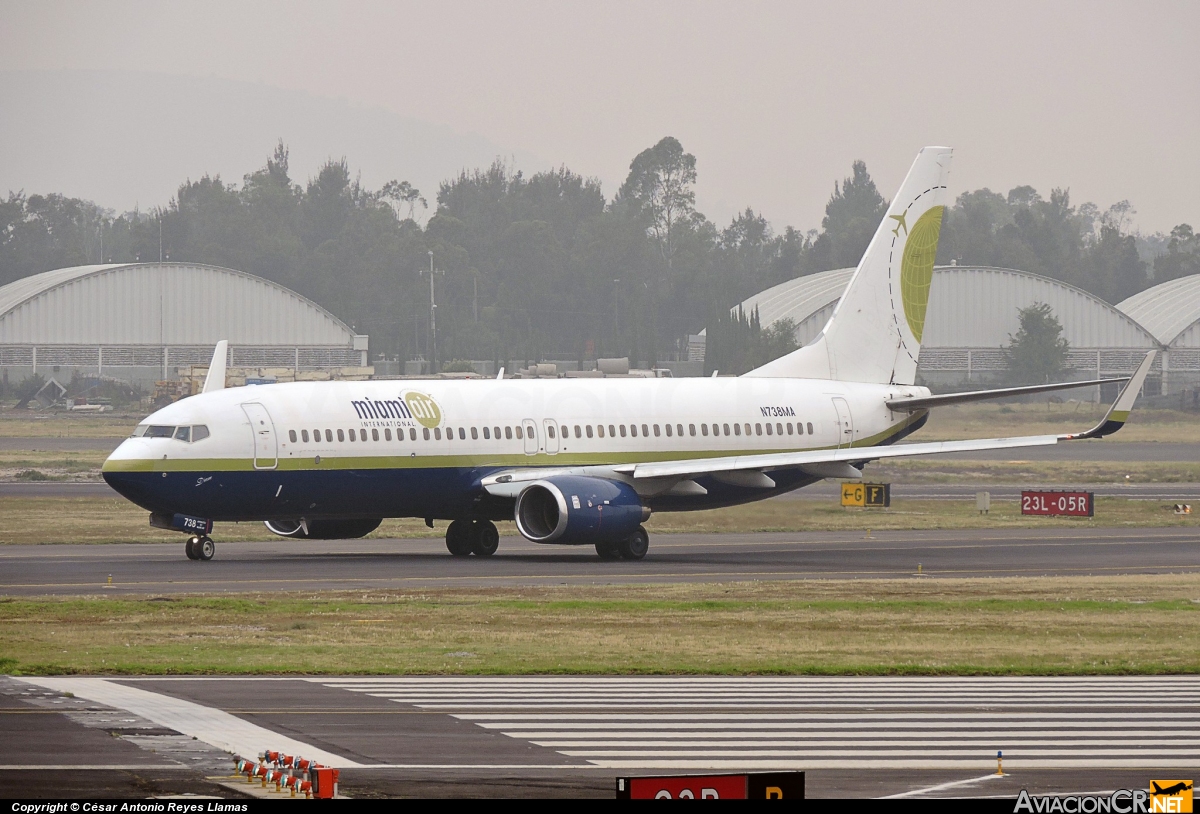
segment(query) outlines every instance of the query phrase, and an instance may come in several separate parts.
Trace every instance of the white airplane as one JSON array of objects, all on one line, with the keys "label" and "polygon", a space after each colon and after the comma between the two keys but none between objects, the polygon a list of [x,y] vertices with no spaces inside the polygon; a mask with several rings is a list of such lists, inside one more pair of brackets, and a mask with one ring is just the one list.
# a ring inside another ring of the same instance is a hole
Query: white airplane
[{"label": "white airplane", "polygon": [[643,524],[653,512],[707,509],[759,500],[830,478],[859,478],[867,461],[949,452],[1029,447],[1110,434],[1121,428],[1153,360],[1148,355],[1128,382],[1100,424],[1081,433],[895,445],[924,425],[933,406],[1098,384],[1098,380],[935,396],[914,382],[952,155],[947,147],[921,149],[823,333],[814,342],[738,378],[506,380],[398,381],[291,383],[224,389],[226,342],[219,342],[202,393],[155,411],[105,462],[102,475],[115,490],[151,513],[151,524],[190,533],[185,553],[195,560],[213,557],[212,521],[260,521],[283,537],[335,539],[362,537],[390,516],[450,520],[445,539],[451,555],[493,555],[500,539],[493,520],[514,518],[519,532],[533,542],[595,546],[600,558],[644,558],[650,541]]}]

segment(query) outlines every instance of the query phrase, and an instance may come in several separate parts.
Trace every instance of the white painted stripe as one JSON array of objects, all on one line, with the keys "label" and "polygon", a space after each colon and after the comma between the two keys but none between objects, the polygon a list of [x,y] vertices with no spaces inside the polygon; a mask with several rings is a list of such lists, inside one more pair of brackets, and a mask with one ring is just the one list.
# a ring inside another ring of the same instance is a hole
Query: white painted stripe
[{"label": "white painted stripe", "polygon": [[1200,720],[1200,714],[1162,712],[1094,713],[1079,712],[1065,713],[1048,712],[1042,713],[889,713],[865,712],[861,714],[783,713],[752,713],[725,712],[721,713],[580,713],[576,715],[561,713],[530,713],[518,715],[497,713],[459,713],[450,717],[474,721],[622,721],[631,719],[636,722],[655,721],[676,721],[689,722],[712,721],[848,721],[911,721],[913,726],[920,726],[927,722],[950,720],[954,721],[1011,720],[1058,720],[1065,719],[1069,722],[1083,720],[1114,721],[1126,720],[1135,721],[1162,720],[1167,721]]},{"label": "white painted stripe", "polygon": [[770,729],[702,730],[690,729],[682,731],[667,730],[621,731],[578,729],[546,731],[531,729],[512,729],[507,726],[487,726],[487,729],[502,729],[504,735],[535,740],[576,740],[588,737],[619,741],[640,742],[649,738],[675,738],[679,740],[704,736],[726,738],[770,737],[797,740],[818,737],[839,737],[848,740],[870,742],[886,741],[931,740],[979,741],[1005,738],[1071,737],[1081,741],[1109,737],[1171,738],[1195,735],[1195,726],[1181,726],[1175,729],[1130,730],[1112,729],[1095,730],[1063,729],[1012,729],[990,730],[957,729],[953,730],[885,730],[877,729],[861,734],[830,728],[817,728],[801,731],[777,731]]},{"label": "white painted stripe", "polygon": [[[560,750],[560,754],[572,757],[591,758],[628,758],[635,754],[645,758],[730,758],[811,757],[815,759],[837,757],[865,758],[870,757],[885,758],[892,757],[897,758],[926,756],[931,758],[944,757],[967,756],[962,750],[927,749],[913,750],[843,750],[834,749],[811,751],[801,749],[793,750],[746,749],[670,750],[660,750],[632,752],[627,750]],[[1136,756],[1146,758],[1157,756],[1190,759],[1194,761],[1200,759],[1200,750],[1178,750],[1164,748],[1138,751]],[[1025,759],[1036,757],[1069,757],[1073,753],[1060,750],[1035,749],[1012,753],[1014,758]],[[1111,749],[1087,750],[1087,756],[1124,758],[1130,755],[1129,750]]]},{"label": "white painted stripe", "polygon": [[[550,748],[620,748],[634,750],[663,747],[700,749],[714,747],[759,748],[856,747],[870,746],[882,749],[890,745],[892,738],[881,736],[872,740],[862,739],[824,739],[818,738],[798,740],[759,739],[649,740],[604,739],[600,740],[572,739],[547,740],[526,738],[537,745]],[[1110,738],[1091,740],[1045,738],[1040,739],[952,738],[937,737],[939,747],[961,747],[958,751],[986,749],[989,744],[992,751],[999,749],[1025,752],[1028,748],[1057,748],[1094,751],[1094,747],[1159,747],[1165,745],[1162,738],[1144,739]],[[1171,738],[1168,742],[1171,747],[1189,747],[1200,757],[1200,740]],[[906,742],[898,745],[911,746],[916,744]],[[512,733],[502,733],[513,738]]]},{"label": "white painted stripe", "polygon": [[[743,771],[842,769],[929,769],[980,770],[995,769],[995,759],[931,759],[925,760],[903,759],[876,759],[807,759],[803,760],[691,759],[658,760],[636,759],[591,760],[592,764],[606,769],[627,770],[718,770]],[[1011,760],[1005,757],[1006,768],[1018,771],[1052,768],[1139,768],[1156,769],[1175,768],[1190,770],[1195,768],[1194,758],[1157,758],[1151,759],[1133,758],[1118,760],[1107,759],[1069,758],[1026,760]]]},{"label": "white painted stripe", "polygon": [[359,767],[358,763],[248,722],[221,710],[99,678],[51,677],[44,678],[22,677],[13,679],[59,692],[69,692],[78,697],[131,712],[162,726],[192,737],[226,751],[252,758],[265,749],[276,749],[315,760],[325,765],[337,768]]},{"label": "white painted stripe", "polygon": [[992,773],[980,777],[944,783],[928,787],[916,789],[910,791],[883,797],[878,799],[899,799],[924,795],[938,791],[970,785],[994,779],[1003,776],[996,773]]},{"label": "white painted stripe", "polygon": [[[664,703],[651,700],[641,702],[622,698],[621,706],[632,709],[711,709],[715,707],[777,709],[817,706],[836,709],[863,709],[865,704],[819,703],[791,703],[719,704],[711,702],[692,702]],[[1084,702],[1072,703],[1059,702],[1051,704],[1034,702],[1005,704],[979,702],[975,704],[943,703],[882,703],[872,702],[869,707],[895,709],[919,709],[931,706],[953,709],[963,709],[983,706],[1007,709],[1037,709],[1047,707],[1066,709],[1083,709],[1109,706],[1120,709],[1138,706],[1135,702],[1108,705]],[[475,705],[446,703],[442,704],[415,704],[418,708],[438,711],[467,709],[471,708],[501,710],[561,709],[578,709],[582,705],[571,703],[524,704],[497,704]],[[585,708],[600,708],[613,706],[611,701],[607,703],[588,704]],[[404,703],[404,699],[389,699],[398,703]]]},{"label": "white painted stripe", "polygon": [[42,770],[65,771],[118,770],[177,770],[190,768],[180,763],[173,763],[169,764],[0,764],[0,771],[25,771]]}]

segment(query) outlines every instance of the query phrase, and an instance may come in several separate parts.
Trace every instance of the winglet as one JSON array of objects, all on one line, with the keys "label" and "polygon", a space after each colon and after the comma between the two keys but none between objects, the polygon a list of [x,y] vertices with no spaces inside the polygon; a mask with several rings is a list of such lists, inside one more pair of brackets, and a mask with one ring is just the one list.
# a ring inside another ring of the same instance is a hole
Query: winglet
[{"label": "winglet", "polygon": [[1102,420],[1093,428],[1083,433],[1060,436],[1060,440],[1076,440],[1102,437],[1113,434],[1123,426],[1130,412],[1148,374],[1156,353],[1153,349],[1147,354],[1120,393]]},{"label": "winglet", "polygon": [[495,380],[500,380],[504,379],[505,367],[500,367]]},{"label": "winglet", "polygon": [[225,387],[228,340],[220,340],[216,345],[210,366],[201,392],[206,393],[221,390]]}]

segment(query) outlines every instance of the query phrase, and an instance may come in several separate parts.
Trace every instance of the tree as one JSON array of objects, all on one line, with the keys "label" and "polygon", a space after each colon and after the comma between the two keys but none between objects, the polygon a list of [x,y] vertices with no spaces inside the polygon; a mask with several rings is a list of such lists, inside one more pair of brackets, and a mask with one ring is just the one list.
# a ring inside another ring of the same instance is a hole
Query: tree
[{"label": "tree", "polygon": [[1004,349],[1010,381],[1015,384],[1039,384],[1046,383],[1061,375],[1066,365],[1069,343],[1062,336],[1062,325],[1053,313],[1051,306],[1045,303],[1035,302],[1030,306],[1018,311],[1020,327],[1016,335],[1010,335],[1010,344]]},{"label": "tree", "polygon": [[685,153],[678,139],[668,136],[636,156],[630,166],[630,172],[619,193],[620,198],[634,203],[646,219],[649,231],[657,243],[661,254],[670,269],[678,246],[678,233],[681,224],[690,220],[695,213],[695,194],[692,187],[697,178],[695,155]]},{"label": "tree", "polygon": [[1184,223],[1174,227],[1171,231],[1166,253],[1154,259],[1154,273],[1155,283],[1200,273],[1200,237],[1189,224]]},{"label": "tree", "polygon": [[415,221],[415,208],[418,203],[423,212],[429,208],[426,199],[421,196],[420,190],[416,188],[408,181],[391,180],[384,185],[379,194],[380,198],[391,203],[396,209],[398,218],[401,206],[407,206],[408,219]]},{"label": "tree", "polygon": [[816,239],[813,248],[816,271],[857,266],[887,210],[888,203],[879,193],[862,160],[856,160],[852,166],[852,175],[844,179],[840,186],[836,181],[834,191],[826,207],[822,225],[822,232]]}]

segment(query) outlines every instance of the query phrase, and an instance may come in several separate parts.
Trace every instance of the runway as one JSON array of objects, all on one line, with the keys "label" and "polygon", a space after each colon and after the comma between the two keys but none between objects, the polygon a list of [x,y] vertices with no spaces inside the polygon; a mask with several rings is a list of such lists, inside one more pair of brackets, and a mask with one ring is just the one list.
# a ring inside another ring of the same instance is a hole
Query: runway
[{"label": "runway", "polygon": [[[611,796],[615,776],[641,773],[794,769],[807,771],[808,796],[1015,796],[1020,789],[1064,792],[1146,786],[1151,773],[1200,766],[1200,679],[1191,677],[967,678],[896,678],[548,677],[76,678],[0,678],[0,793],[11,788],[17,776],[37,778],[40,766],[54,766],[62,779],[77,774],[71,767],[118,766],[195,785],[221,770],[230,753],[279,748],[321,758],[342,769],[341,788],[351,796],[470,793],[485,796]],[[67,752],[51,751],[36,730],[62,733],[64,713],[73,724],[80,746]],[[1002,751],[1007,778],[995,777],[996,751]],[[118,737],[88,738],[97,729]],[[24,741],[11,737],[23,727]]]},{"label": "runway", "polygon": [[490,558],[452,558],[440,539],[309,541],[218,543],[217,556],[210,562],[188,561],[181,541],[169,544],[0,546],[0,595],[157,594],[455,587],[477,587],[832,578],[907,578],[920,573],[928,577],[975,577],[1189,573],[1200,571],[1200,528],[1095,528],[1083,522],[1079,528],[941,531],[842,532],[652,535],[650,554],[640,562],[602,562],[591,547],[537,546],[521,538],[503,537],[498,553]]}]

